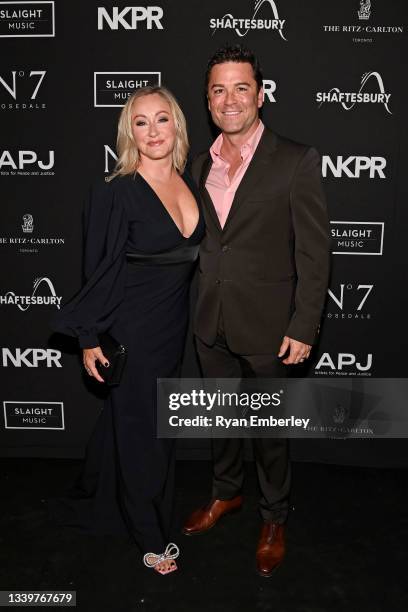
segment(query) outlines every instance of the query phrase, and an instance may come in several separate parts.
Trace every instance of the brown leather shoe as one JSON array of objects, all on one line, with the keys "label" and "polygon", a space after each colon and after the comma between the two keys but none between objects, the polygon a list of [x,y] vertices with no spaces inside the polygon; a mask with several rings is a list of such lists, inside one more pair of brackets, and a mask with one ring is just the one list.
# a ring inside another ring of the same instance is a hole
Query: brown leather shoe
[{"label": "brown leather shoe", "polygon": [[182,530],[185,535],[198,535],[203,533],[214,527],[220,518],[225,515],[237,512],[242,508],[242,496],[237,496],[229,500],[224,500],[212,499],[208,505],[193,512],[187,520]]},{"label": "brown leather shoe", "polygon": [[269,577],[273,572],[281,563],[285,554],[284,525],[273,522],[268,522],[263,524],[256,554],[257,571],[260,576]]}]

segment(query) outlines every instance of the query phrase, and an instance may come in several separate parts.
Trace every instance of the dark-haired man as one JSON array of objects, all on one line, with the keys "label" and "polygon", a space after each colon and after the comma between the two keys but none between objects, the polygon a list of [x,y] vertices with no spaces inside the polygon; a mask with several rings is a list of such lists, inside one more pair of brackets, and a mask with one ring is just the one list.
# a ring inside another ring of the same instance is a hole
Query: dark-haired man
[{"label": "dark-haired man", "polygon": [[[329,232],[325,200],[321,186],[320,158],[315,149],[280,137],[264,126],[259,117],[259,110],[263,103],[262,74],[256,57],[241,46],[226,47],[217,51],[208,64],[206,84],[209,108],[213,121],[222,131],[208,152],[199,156],[193,166],[193,173],[200,186],[207,229],[200,251],[199,295],[195,319],[195,334],[204,377],[284,377],[290,365],[300,363],[307,359],[316,340],[328,282],[329,262]],[[257,550],[257,568],[260,575],[268,577],[284,558],[284,525],[287,519],[290,484],[290,468],[287,439],[254,439],[254,452],[261,492],[260,511],[263,522]],[[183,528],[186,535],[203,533],[215,525],[221,516],[241,508],[242,502],[243,466],[243,442],[238,439],[213,439],[213,494],[208,505],[193,512]]]}]

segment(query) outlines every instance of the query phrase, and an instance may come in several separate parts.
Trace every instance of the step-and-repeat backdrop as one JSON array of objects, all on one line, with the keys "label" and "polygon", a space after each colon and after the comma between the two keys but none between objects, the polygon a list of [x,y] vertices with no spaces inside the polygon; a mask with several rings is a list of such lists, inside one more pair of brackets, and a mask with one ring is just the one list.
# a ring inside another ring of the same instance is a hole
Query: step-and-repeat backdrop
[{"label": "step-and-repeat backdrop", "polygon": [[[405,188],[408,159],[405,143],[407,88],[404,63],[408,9],[403,0],[344,0],[335,3],[324,0],[158,0],[158,4],[132,4],[130,0],[107,1],[0,1],[0,172],[1,186],[0,229],[1,395],[0,440],[2,454],[18,456],[81,456],[104,399],[84,377],[75,342],[52,336],[49,327],[50,316],[78,289],[81,281],[82,209],[91,182],[114,169],[117,120],[121,107],[133,90],[148,84],[166,84],[177,96],[188,120],[192,156],[208,147],[215,136],[206,108],[203,79],[207,60],[224,42],[245,44],[257,53],[264,71],[264,122],[282,135],[316,146],[322,157],[322,173],[329,206],[332,244],[332,272],[320,343],[304,375],[332,377],[406,377],[406,255],[407,201]],[[364,463],[374,457],[379,465],[403,459],[406,445],[390,441],[310,440],[293,442],[293,453],[299,459]],[[198,374],[191,334],[187,345],[183,372],[190,377]],[[180,444],[185,456],[205,454],[208,442]]]}]

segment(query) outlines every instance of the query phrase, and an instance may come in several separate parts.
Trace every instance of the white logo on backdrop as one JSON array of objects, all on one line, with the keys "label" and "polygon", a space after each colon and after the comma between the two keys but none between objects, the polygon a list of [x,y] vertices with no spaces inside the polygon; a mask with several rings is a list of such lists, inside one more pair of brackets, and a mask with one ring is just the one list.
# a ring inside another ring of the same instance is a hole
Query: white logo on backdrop
[{"label": "white logo on backdrop", "polygon": [[[286,41],[283,31],[285,20],[279,18],[278,10],[274,0],[256,0],[252,18],[236,18],[231,14],[227,13],[221,18],[210,18],[210,25],[213,35],[219,29],[230,29],[234,30],[238,36],[243,37],[247,35],[250,30],[273,30],[278,31],[282,39]],[[262,19],[257,16],[260,10],[265,4],[269,6],[273,15],[273,19]]]},{"label": "white logo on backdrop", "polygon": [[162,30],[163,26],[161,22],[164,13],[162,8],[158,6],[152,6],[144,7],[140,6],[134,7],[125,7],[121,9],[115,5],[110,10],[104,7],[98,7],[98,30],[103,30],[105,25],[112,30],[117,30],[121,27],[127,30],[136,30],[141,23],[145,22],[146,29],[150,30],[154,28]]},{"label": "white logo on backdrop", "polygon": [[34,228],[34,222],[33,217],[32,215],[27,213],[28,214],[23,215],[23,222],[22,229],[24,233],[32,233]]},{"label": "white logo on backdrop", "polygon": [[333,177],[338,178],[345,176],[351,178],[360,178],[361,173],[368,174],[370,179],[377,178],[386,179],[384,169],[387,164],[385,157],[370,156],[350,156],[343,158],[343,156],[338,156],[332,159],[329,155],[322,155],[322,173],[323,177],[327,177],[329,171]]},{"label": "white logo on backdrop", "polygon": [[[358,103],[376,103],[383,104],[387,112],[392,115],[392,113],[388,105],[390,100],[391,94],[385,92],[384,84],[381,75],[375,71],[363,73],[360,88],[357,92],[341,92],[339,88],[335,87],[326,92],[316,92],[316,100],[319,104],[319,108],[325,103],[336,103],[341,105],[345,110],[349,111]],[[371,78],[376,81],[380,91],[379,93],[367,92],[363,92],[364,87]]]},{"label": "white logo on backdrop", "polygon": [[36,368],[42,365],[46,366],[48,368],[55,367],[62,368],[61,362],[62,354],[59,350],[49,348],[45,349],[41,348],[28,348],[24,349],[18,348],[13,349],[7,348],[2,348],[1,350],[3,367],[23,367]]},{"label": "white logo on backdrop", "polygon": [[[32,305],[51,305],[59,309],[62,300],[62,296],[57,296],[54,286],[50,279],[47,277],[43,277],[35,279],[31,296],[23,295],[16,295],[14,292],[10,291],[4,295],[0,295],[0,305],[15,305],[22,311],[26,311]],[[49,289],[50,295],[38,295],[39,290],[42,285],[46,285]]]},{"label": "white logo on backdrop", "polygon": [[330,221],[331,226],[332,250],[332,254],[341,255],[367,255],[378,256],[383,254],[384,230],[384,222],[343,221],[342,221]]},{"label": "white logo on backdrop", "polygon": [[360,20],[367,20],[370,18],[371,14],[371,4],[370,0],[360,0],[360,7],[358,11],[358,16]]},{"label": "white logo on backdrop", "polygon": [[0,37],[55,37],[55,1],[41,0],[37,2],[32,0],[26,2],[18,0],[9,2],[5,1],[0,2]]},{"label": "white logo on backdrop", "polygon": [[332,357],[330,353],[327,352],[323,353],[315,367],[316,372],[323,369],[328,369],[335,373],[343,372],[345,370],[348,374],[353,375],[355,370],[359,373],[369,372],[372,366],[373,360],[373,355],[369,352],[365,358],[365,361],[357,362],[357,356],[351,353],[338,353],[336,357]]}]

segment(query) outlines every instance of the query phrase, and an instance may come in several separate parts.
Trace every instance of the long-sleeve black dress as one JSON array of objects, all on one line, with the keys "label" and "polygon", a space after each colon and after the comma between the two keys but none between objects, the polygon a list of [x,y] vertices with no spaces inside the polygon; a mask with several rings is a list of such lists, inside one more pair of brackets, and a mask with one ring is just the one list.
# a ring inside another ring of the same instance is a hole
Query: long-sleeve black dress
[{"label": "long-sleeve black dress", "polygon": [[58,314],[52,325],[54,330],[78,337],[81,348],[98,346],[98,333],[109,329],[113,337],[127,347],[128,359],[120,385],[112,388],[88,446],[86,463],[82,476],[71,497],[65,500],[65,522],[93,533],[126,531],[132,534],[144,552],[162,552],[168,542],[174,483],[174,445],[172,440],[156,439],[156,379],[177,376],[182,356],[188,317],[188,299],[190,283],[204,229],[204,222],[195,185],[186,173],[182,177],[195,197],[199,211],[199,221],[191,236],[185,238],[154,191],[140,174],[115,177],[110,183],[102,182],[94,187],[85,214],[85,244],[84,267],[86,282],[82,289]]}]

